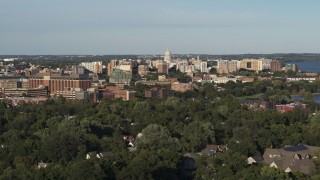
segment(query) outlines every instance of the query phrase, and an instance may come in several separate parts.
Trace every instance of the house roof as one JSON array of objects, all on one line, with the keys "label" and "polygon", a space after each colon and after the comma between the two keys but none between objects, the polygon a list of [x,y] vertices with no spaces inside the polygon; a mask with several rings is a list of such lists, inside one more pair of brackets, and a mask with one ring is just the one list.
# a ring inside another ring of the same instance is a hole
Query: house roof
[{"label": "house roof", "polygon": [[315,168],[315,166],[312,160],[306,159],[302,160],[288,159],[280,159],[282,160],[277,160],[273,162],[277,165],[277,167],[283,170],[287,170],[285,169],[290,168],[292,172],[293,171],[297,171],[301,172],[305,174],[311,174]]},{"label": "house roof", "polygon": [[255,160],[257,162],[262,162],[263,161],[263,157],[259,156],[252,156],[251,158]]},{"label": "house roof", "polygon": [[107,157],[114,156],[114,153],[110,151],[108,152],[102,152],[98,154],[102,157]]},{"label": "house roof", "polygon": [[302,145],[292,146],[288,146],[283,148],[285,151],[294,152],[306,150],[308,150],[308,149],[305,145],[301,144]]},{"label": "house roof", "polygon": [[264,159],[263,162],[270,165],[270,164],[275,163],[277,167],[283,170],[287,170],[289,167],[291,171],[298,171],[306,174],[310,174],[315,168],[315,166],[311,158],[311,157],[315,155],[317,151],[320,151],[320,147],[310,146],[301,144],[296,146],[292,146],[286,145],[284,148],[276,149],[267,148],[263,156]]},{"label": "house roof", "polygon": [[200,153],[201,154],[210,154],[218,152],[222,152],[226,150],[227,150],[227,146],[225,145],[207,145],[206,148],[202,149]]}]

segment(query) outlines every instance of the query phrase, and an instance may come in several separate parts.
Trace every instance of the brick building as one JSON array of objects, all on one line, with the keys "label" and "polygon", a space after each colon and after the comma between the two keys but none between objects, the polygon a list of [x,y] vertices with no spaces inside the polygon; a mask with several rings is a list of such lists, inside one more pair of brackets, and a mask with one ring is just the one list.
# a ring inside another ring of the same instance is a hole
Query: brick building
[{"label": "brick building", "polygon": [[194,88],[193,88],[192,84],[187,83],[183,83],[175,82],[176,83],[172,83],[171,86],[171,90],[182,92],[185,92],[189,90],[189,91],[193,91]]},{"label": "brick building", "polygon": [[174,95],[173,91],[171,90],[170,90],[163,88],[158,87],[154,87],[154,88],[149,89],[145,91],[145,97],[147,98],[151,98],[166,99],[168,97],[170,97]]},{"label": "brick building", "polygon": [[42,78],[40,77],[31,77],[29,80],[29,87],[32,88],[46,87],[50,93],[51,94],[56,94],[57,91],[62,91],[67,90],[73,88],[79,88],[85,91],[89,88],[91,88],[91,86],[92,80],[79,76],[43,76]]}]

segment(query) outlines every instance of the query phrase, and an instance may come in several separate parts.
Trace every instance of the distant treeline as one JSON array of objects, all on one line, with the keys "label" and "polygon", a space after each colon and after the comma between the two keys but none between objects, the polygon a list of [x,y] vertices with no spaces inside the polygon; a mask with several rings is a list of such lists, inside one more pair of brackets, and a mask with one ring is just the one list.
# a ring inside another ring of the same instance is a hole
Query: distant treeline
[{"label": "distant treeline", "polygon": [[[92,61],[102,61],[105,65],[109,61],[113,59],[119,59],[117,60],[124,59],[161,59],[163,55],[34,55],[30,56],[26,55],[0,55],[0,59],[11,58],[16,58],[20,59],[16,62],[25,62],[35,64],[40,64],[44,66],[50,66],[54,68],[57,67],[64,67],[67,65],[73,65],[81,63],[79,62]],[[185,59],[196,58],[198,55],[201,60],[224,59],[237,59],[239,60],[249,58],[266,58],[279,60],[283,62],[306,61],[320,61],[320,54],[302,53],[304,54],[295,54],[247,54],[225,55],[191,54],[173,54],[174,58],[178,58]]]},{"label": "distant treeline", "polygon": [[24,55],[20,56],[0,56],[0,59],[11,58],[18,58],[18,60],[13,62],[5,62],[5,64],[13,63],[15,64],[19,64],[22,62],[30,63],[35,65],[39,65],[47,67],[56,68],[64,68],[69,65],[76,65],[82,62],[101,61],[106,65],[110,60],[115,59],[137,59],[137,55],[110,55],[98,56],[94,56],[82,55],[84,56],[76,55],[63,55],[59,56],[49,55],[29,56]]},{"label": "distant treeline", "polygon": [[203,59],[203,58],[214,59],[237,59],[256,58],[265,58],[278,60],[286,62],[301,61],[320,61],[320,54],[313,54],[305,53],[303,54],[249,54],[231,55],[203,55],[199,56]]}]

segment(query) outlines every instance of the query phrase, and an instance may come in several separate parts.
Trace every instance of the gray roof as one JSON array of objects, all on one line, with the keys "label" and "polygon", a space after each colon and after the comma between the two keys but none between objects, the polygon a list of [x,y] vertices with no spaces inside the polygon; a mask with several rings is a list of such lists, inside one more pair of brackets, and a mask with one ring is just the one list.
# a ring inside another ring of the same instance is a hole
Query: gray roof
[{"label": "gray roof", "polygon": [[311,158],[316,156],[316,152],[320,151],[320,147],[310,146],[301,144],[296,146],[291,146],[287,145],[283,148],[277,149],[266,148],[264,155],[263,153],[263,159],[264,157],[263,163],[270,165],[274,162],[277,166],[279,168],[283,170],[290,168],[292,172],[293,171],[298,171],[307,174],[309,174],[313,172],[315,168],[315,166]]}]

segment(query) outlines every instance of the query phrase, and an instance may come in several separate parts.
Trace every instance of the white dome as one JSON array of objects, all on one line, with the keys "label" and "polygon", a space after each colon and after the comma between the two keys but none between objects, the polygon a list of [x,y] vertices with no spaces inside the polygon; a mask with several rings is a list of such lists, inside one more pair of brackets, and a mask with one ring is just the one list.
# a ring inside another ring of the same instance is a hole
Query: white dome
[{"label": "white dome", "polygon": [[170,63],[171,61],[172,54],[171,53],[169,49],[167,49],[165,53],[164,60],[166,62]]},{"label": "white dome", "polygon": [[171,56],[171,52],[168,48],[165,53],[165,57],[166,55]]}]

